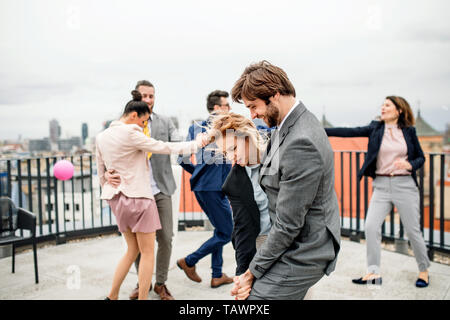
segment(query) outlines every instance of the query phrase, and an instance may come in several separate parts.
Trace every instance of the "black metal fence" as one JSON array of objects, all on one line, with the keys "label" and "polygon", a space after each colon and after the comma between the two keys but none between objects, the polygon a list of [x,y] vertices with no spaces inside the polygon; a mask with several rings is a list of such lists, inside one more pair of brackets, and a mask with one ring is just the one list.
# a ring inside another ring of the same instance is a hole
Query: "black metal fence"
[{"label": "black metal fence", "polygon": [[[99,234],[118,231],[114,217],[106,202],[100,199],[100,191],[95,163],[91,153],[67,157],[52,157],[0,160],[0,194],[12,198],[16,205],[34,212],[37,216],[38,226],[37,235],[38,241],[56,240],[57,243],[64,243],[66,238]],[[448,170],[448,154],[440,153],[427,153],[424,167],[418,171],[418,178],[420,194],[420,215],[421,227],[432,259],[435,251],[450,252],[450,241],[449,237],[450,213],[445,211],[447,169]],[[371,179],[365,177],[360,181],[355,176],[363,162],[365,153],[360,151],[336,151],[335,156],[335,168],[337,175],[335,187],[340,204],[342,234],[353,239],[360,239],[364,237],[364,225],[371,194]],[[382,235],[385,240],[405,240],[405,233],[397,214],[393,209],[382,226]],[[52,167],[59,159],[67,159],[75,165],[75,177],[66,181],[57,180],[53,175]],[[179,220],[182,224],[190,225],[202,222],[197,215],[187,217],[185,212],[180,212]],[[186,208],[182,201],[186,201],[186,194],[182,194],[180,198],[182,211]],[[447,233],[445,226],[447,221]]]},{"label": "black metal fence", "polygon": [[[100,199],[100,188],[97,179],[96,169],[92,154],[84,154],[79,156],[61,157],[51,157],[5,160],[0,160],[0,195],[10,197],[18,207],[22,207],[36,214],[37,218],[37,229],[36,233],[38,242],[54,240],[58,243],[64,243],[67,238],[100,234],[117,231],[114,216],[105,202]],[[73,178],[66,181],[59,181],[53,174],[53,166],[59,159],[65,159],[70,161],[74,164],[75,170]]]}]

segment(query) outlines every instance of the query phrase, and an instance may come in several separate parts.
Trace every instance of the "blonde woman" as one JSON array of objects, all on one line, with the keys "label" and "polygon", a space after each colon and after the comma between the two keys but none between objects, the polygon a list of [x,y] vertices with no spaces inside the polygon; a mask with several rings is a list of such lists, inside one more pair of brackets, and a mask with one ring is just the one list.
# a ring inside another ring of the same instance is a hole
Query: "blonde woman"
[{"label": "blonde woman", "polygon": [[[149,110],[138,91],[132,91],[133,99],[128,102],[120,120],[112,122],[109,128],[99,134],[96,139],[96,150],[98,174],[102,188],[101,199],[107,200],[115,216],[119,230],[125,238],[127,245],[127,251],[118,264],[114,276],[111,291],[105,300],[114,300],[118,299],[120,287],[132,264],[140,251],[141,259],[138,277],[139,285],[139,300],[147,299],[153,272],[155,231],[161,228],[158,212],[150,185],[150,179],[147,153],[158,153],[162,154],[179,153],[190,154],[206,144],[206,139],[204,135],[199,135],[195,141],[174,143],[164,142],[147,137],[143,132],[143,127],[149,116]],[[121,183],[115,187],[106,180],[105,172],[109,170],[113,170],[119,174]]]},{"label": "blonde woman", "polygon": [[235,250],[235,256],[237,265],[236,276],[240,275],[246,271],[257,249],[266,239],[271,227],[268,205],[268,199],[258,182],[261,158],[266,148],[266,142],[252,121],[239,114],[232,113],[216,117],[212,123],[209,133],[219,149],[234,165],[223,185],[222,190],[227,196],[231,204],[233,215],[234,225],[232,235],[232,243]]}]

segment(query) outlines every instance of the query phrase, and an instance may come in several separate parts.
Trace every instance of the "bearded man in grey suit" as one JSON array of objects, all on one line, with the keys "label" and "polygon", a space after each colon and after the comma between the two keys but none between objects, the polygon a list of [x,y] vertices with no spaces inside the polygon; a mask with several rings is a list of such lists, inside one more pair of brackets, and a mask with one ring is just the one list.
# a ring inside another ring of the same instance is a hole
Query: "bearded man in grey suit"
[{"label": "bearded man in grey suit", "polygon": [[327,136],[319,121],[296,97],[295,89],[284,71],[265,60],[247,67],[232,89],[232,99],[237,102],[243,102],[250,111],[252,118],[262,118],[270,127],[277,126],[277,130],[273,131],[268,148],[263,158],[259,181],[268,198],[272,227],[267,239],[258,250],[246,272],[234,279],[234,286],[231,292],[238,299],[303,299],[307,291],[325,275],[329,275],[335,268],[337,257],[340,247],[340,226],[338,202],[334,189],[334,156]]}]

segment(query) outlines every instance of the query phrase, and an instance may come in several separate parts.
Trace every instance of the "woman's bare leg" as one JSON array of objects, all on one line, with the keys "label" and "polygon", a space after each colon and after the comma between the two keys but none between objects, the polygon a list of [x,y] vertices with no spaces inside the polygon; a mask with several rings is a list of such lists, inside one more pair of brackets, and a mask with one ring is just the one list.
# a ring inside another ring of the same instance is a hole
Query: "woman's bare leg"
[{"label": "woman's bare leg", "polygon": [[139,300],[147,300],[149,291],[152,279],[152,275],[154,267],[154,254],[155,232],[149,233],[142,233],[138,232],[136,235],[138,245],[141,256],[139,266],[138,283],[139,281]]},{"label": "woman's bare leg", "polygon": [[128,231],[122,233],[126,241],[127,245],[127,251],[120,261],[116,268],[110,293],[108,296],[109,299],[114,300],[118,299],[120,287],[123,281],[128,273],[130,268],[132,264],[136,259],[139,252],[139,249],[135,233]]},{"label": "woman's bare leg", "polygon": [[429,277],[428,270],[420,272],[418,278],[422,279],[423,280],[428,283],[429,281]]}]

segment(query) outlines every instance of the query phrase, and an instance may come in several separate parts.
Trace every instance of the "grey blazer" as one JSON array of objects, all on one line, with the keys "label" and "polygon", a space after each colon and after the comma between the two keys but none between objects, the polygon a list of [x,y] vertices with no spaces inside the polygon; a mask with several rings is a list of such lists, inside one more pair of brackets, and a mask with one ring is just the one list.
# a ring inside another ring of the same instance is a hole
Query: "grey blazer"
[{"label": "grey blazer", "polygon": [[[158,154],[152,154],[150,161],[151,163],[153,176],[161,192],[166,195],[171,195],[176,191],[176,186],[171,165],[170,155]],[[152,138],[166,142],[177,142],[182,140],[175,126],[170,118],[152,112],[151,135]]]},{"label": "grey blazer", "polygon": [[297,275],[324,273],[328,275],[335,269],[336,261],[340,246],[340,224],[338,203],[334,188],[334,158],[332,149],[325,131],[315,116],[300,102],[286,119],[281,129],[273,132],[269,149],[263,159],[260,179],[260,183],[269,198],[269,210],[272,222],[272,227],[267,239],[257,252],[250,264],[250,270],[256,278],[260,278],[268,271],[293,278]]}]

